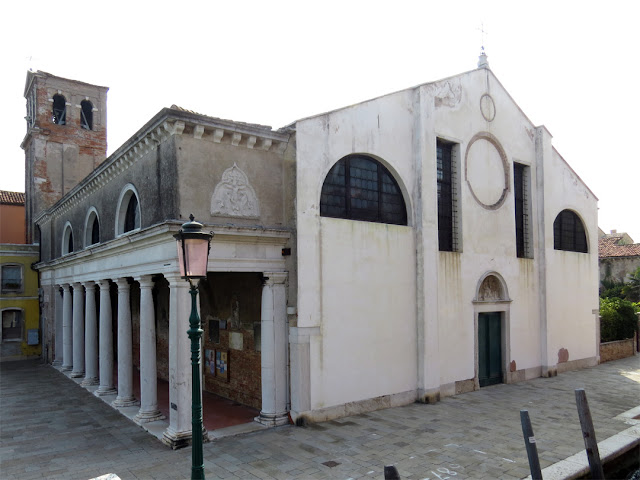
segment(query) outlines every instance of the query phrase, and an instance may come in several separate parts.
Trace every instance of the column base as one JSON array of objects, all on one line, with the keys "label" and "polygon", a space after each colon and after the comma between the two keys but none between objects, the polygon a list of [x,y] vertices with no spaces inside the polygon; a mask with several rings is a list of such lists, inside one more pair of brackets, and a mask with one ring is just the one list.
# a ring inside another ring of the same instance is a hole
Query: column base
[{"label": "column base", "polygon": [[61,370],[61,371],[65,372],[73,370],[71,365],[62,365]]},{"label": "column base", "polygon": [[[161,439],[164,444],[170,447],[175,450],[189,446],[192,444],[192,440],[191,431],[176,432],[169,427],[164,433],[162,439]],[[207,430],[203,427],[202,433],[203,437],[203,444],[210,441]]]},{"label": "column base", "polygon": [[52,366],[57,367],[58,367],[62,366],[62,361],[57,359],[56,359],[52,362]]},{"label": "column base", "polygon": [[192,444],[192,440],[191,431],[176,432],[169,427],[164,433],[162,438],[162,442],[166,445],[170,447],[175,450],[186,447]]},{"label": "column base", "polygon": [[112,407],[113,406],[117,408],[133,406],[138,406],[139,402],[136,398],[132,396],[128,397],[122,397],[118,396],[112,403]]},{"label": "column base", "polygon": [[261,412],[259,416],[255,417],[255,421],[268,427],[273,427],[285,425],[289,424],[289,418],[287,412],[284,412],[276,414],[269,414]]},{"label": "column base", "polygon": [[166,419],[166,417],[158,410],[151,410],[153,411],[138,412],[133,419],[135,423],[141,425],[143,424]]},{"label": "column base", "polygon": [[94,393],[94,395],[100,397],[102,396],[115,395],[117,394],[117,390],[113,387],[106,387],[100,386]]},{"label": "column base", "polygon": [[89,386],[98,385],[99,383],[98,378],[94,377],[86,377],[82,380],[81,385],[84,386]]},{"label": "column base", "polygon": [[83,371],[78,371],[80,372],[74,371],[72,371],[72,373],[70,375],[71,378],[81,378],[85,376],[85,372]]}]

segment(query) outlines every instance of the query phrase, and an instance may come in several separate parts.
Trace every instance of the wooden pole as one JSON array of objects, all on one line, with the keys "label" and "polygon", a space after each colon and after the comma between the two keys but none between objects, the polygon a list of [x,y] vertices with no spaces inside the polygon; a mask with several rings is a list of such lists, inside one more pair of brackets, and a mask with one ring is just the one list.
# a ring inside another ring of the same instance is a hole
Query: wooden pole
[{"label": "wooden pole", "polygon": [[584,389],[580,388],[575,390],[576,402],[584,440],[586,451],[591,472],[591,478],[598,480],[604,480],[604,476],[603,469],[600,457],[591,415]]},{"label": "wooden pole", "polygon": [[520,413],[521,422],[525,445],[527,453],[531,474],[532,480],[541,480],[543,479],[540,466],[536,443],[530,420],[528,410],[521,410]]}]

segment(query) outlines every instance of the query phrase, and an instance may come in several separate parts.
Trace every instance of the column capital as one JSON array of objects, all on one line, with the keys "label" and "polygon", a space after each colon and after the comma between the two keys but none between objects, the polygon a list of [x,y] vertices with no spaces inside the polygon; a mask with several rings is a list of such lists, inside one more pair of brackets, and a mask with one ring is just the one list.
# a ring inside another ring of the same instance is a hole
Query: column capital
[{"label": "column capital", "polygon": [[155,283],[153,280],[153,276],[151,275],[141,275],[143,276],[134,277],[134,281],[135,280],[140,284],[140,288],[153,288],[153,287]]},{"label": "column capital", "polygon": [[170,285],[170,288],[173,288],[183,286],[186,288],[190,288],[189,282],[181,277],[179,272],[174,273],[167,273],[163,275]]},{"label": "column capital", "polygon": [[264,284],[265,285],[284,284],[287,280],[288,276],[288,272],[263,272]]},{"label": "column capital", "polygon": [[65,283],[61,284],[61,288],[65,291],[68,292],[70,292],[71,285],[68,283]]},{"label": "column capital", "polygon": [[97,282],[101,290],[109,290],[110,288],[110,280],[108,279],[102,279]]},{"label": "column capital", "polygon": [[84,287],[88,289],[94,287],[96,284],[96,282],[92,280],[89,281],[81,282]]},{"label": "column capital", "polygon": [[79,289],[81,289],[83,287],[83,283],[81,282],[74,282],[70,285],[72,286],[74,290]]},{"label": "column capital", "polygon": [[124,289],[129,290],[130,286],[126,278],[122,277],[123,278],[118,278],[114,280],[114,283],[116,283],[118,287],[118,290]]}]

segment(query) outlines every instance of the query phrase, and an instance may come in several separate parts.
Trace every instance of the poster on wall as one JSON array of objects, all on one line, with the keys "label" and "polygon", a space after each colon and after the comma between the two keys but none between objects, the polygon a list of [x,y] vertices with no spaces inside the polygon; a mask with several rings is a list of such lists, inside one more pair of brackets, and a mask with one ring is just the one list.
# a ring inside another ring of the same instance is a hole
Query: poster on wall
[{"label": "poster on wall", "polygon": [[215,350],[215,373],[216,377],[229,382],[229,356],[230,358],[229,350]]},{"label": "poster on wall", "polygon": [[205,372],[211,374],[211,375],[215,375],[215,365],[214,350],[205,350]]}]

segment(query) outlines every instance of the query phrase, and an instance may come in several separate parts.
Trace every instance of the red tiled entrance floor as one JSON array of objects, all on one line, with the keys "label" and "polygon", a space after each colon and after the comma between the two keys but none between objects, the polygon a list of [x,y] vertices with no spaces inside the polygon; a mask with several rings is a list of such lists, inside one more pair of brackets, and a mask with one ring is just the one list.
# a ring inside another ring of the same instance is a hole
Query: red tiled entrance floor
[{"label": "red tiled entrance floor", "polygon": [[[239,404],[233,401],[205,391],[202,398],[203,408],[203,421],[205,429],[209,431],[236,425],[252,422],[255,417],[259,415],[259,410]],[[157,379],[157,386],[158,408],[166,417],[168,422],[170,412],[169,391],[169,382],[159,379]],[[139,371],[134,368],[133,383],[133,393],[136,398],[140,400],[140,388]],[[115,381],[117,386],[117,372]]]}]

